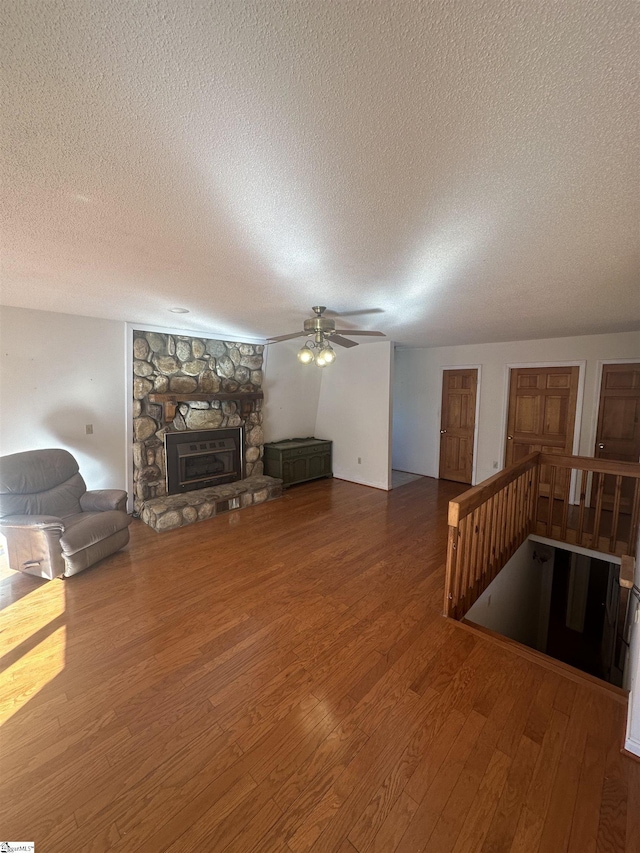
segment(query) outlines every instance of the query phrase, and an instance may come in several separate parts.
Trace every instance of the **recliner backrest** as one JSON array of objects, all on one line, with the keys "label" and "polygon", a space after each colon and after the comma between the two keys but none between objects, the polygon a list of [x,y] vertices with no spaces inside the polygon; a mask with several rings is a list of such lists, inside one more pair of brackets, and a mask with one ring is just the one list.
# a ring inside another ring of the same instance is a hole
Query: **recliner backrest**
[{"label": "recliner backrest", "polygon": [[8,455],[0,458],[0,518],[12,515],[50,515],[62,518],[81,512],[80,498],[86,491],[86,485],[79,471],[77,462],[68,451],[61,449],[43,449]]}]

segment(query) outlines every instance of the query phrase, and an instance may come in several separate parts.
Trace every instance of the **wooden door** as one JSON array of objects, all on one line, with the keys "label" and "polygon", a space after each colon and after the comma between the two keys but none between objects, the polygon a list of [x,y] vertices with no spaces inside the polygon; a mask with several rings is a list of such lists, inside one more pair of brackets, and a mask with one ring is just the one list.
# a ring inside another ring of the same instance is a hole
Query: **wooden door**
[{"label": "wooden door", "polygon": [[510,465],[533,451],[571,455],[573,447],[579,368],[573,367],[516,368],[511,370],[505,464]]},{"label": "wooden door", "polygon": [[[531,452],[536,451],[552,454],[571,455],[573,451],[574,432],[579,374],[578,366],[567,367],[516,368],[511,370],[505,460],[507,466],[517,462]],[[564,475],[559,470],[554,493],[555,497],[561,497],[568,487],[568,468]],[[539,476],[540,494],[548,494],[549,477],[546,466],[542,466]]]},{"label": "wooden door", "polygon": [[443,370],[442,411],[440,437],[440,461],[439,478],[470,484],[472,480],[476,399],[477,387],[477,369],[470,369]]},{"label": "wooden door", "polygon": [[[595,453],[596,458],[619,461],[638,462],[640,458],[640,363],[635,363],[603,365]],[[620,510],[630,512],[634,485],[632,481],[623,479]],[[612,509],[615,484],[615,476],[605,476],[603,495],[603,506],[607,509]]]}]

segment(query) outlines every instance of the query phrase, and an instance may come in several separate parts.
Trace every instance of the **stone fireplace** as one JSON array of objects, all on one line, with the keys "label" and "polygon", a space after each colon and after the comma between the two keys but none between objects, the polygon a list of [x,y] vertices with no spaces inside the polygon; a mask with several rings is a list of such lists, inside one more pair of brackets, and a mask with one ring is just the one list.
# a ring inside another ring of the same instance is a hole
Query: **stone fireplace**
[{"label": "stone fireplace", "polygon": [[[141,514],[147,501],[168,496],[167,479],[166,443],[181,445],[175,434],[189,435],[187,446],[207,442],[194,437],[205,433],[232,430],[239,436],[240,478],[261,476],[263,472],[262,387],[263,347],[258,345],[133,330],[133,430],[134,434],[133,457],[134,509]],[[202,477],[212,479],[221,472],[218,464],[210,460],[209,469],[193,459],[189,464],[192,480]],[[219,440],[230,438],[224,434]]]}]

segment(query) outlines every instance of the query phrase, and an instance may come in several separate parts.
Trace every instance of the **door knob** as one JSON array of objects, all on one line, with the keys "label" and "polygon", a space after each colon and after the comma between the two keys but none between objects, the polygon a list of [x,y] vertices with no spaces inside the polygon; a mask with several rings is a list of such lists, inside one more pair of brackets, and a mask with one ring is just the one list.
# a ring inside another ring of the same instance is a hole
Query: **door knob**
[{"label": "door knob", "polygon": [[442,429],[441,431],[440,429],[440,434],[444,434],[448,431],[446,429]]},{"label": "door knob", "polygon": [[507,438],[508,440],[512,440],[513,438],[513,436],[512,435],[508,435]]},{"label": "door knob", "polygon": [[599,449],[604,449],[604,444],[600,444],[598,445]]}]

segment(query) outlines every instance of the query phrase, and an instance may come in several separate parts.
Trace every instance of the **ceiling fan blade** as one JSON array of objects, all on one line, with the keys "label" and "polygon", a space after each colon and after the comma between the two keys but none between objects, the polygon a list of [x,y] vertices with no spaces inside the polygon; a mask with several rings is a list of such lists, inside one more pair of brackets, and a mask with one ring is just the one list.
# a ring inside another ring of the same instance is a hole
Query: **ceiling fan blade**
[{"label": "ceiling fan blade", "polygon": [[338,335],[334,334],[329,338],[330,344],[336,344],[343,347],[350,348],[358,345],[358,343],[349,340]]},{"label": "ceiling fan blade", "polygon": [[352,336],[385,336],[385,334],[379,331],[357,330],[342,329],[338,329],[337,332],[341,334]]},{"label": "ceiling fan blade", "polygon": [[304,331],[283,335],[275,337],[270,337],[268,340],[269,343],[274,343],[303,336],[307,336],[309,334]]},{"label": "ceiling fan blade", "polygon": [[327,310],[324,312],[325,316],[340,317],[360,316],[362,315],[384,313],[384,309],[380,308],[372,308],[370,309],[363,309],[351,311],[344,311],[340,312],[331,310]]}]

